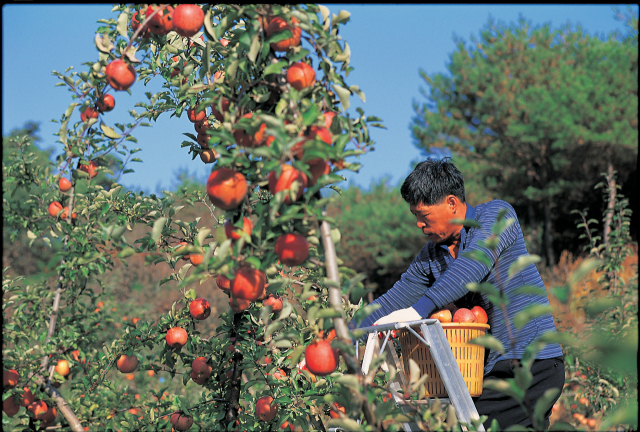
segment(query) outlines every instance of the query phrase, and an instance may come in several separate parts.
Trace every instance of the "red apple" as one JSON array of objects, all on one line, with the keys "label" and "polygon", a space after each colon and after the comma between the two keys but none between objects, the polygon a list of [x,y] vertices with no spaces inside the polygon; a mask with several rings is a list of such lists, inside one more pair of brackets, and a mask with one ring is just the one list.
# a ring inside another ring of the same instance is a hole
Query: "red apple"
[{"label": "red apple", "polygon": [[273,373],[273,377],[278,380],[282,380],[286,379],[287,375],[285,371],[283,369],[279,368],[278,369],[278,370]]},{"label": "red apple", "polygon": [[[307,186],[308,180],[306,175],[302,172],[294,168],[291,165],[281,164],[282,170],[280,176],[276,176],[274,170],[268,174],[269,188],[270,192],[274,195],[282,191],[290,191],[294,182],[297,182],[299,186],[297,191],[296,200],[300,199],[303,193],[303,191]],[[291,198],[288,193],[284,200],[284,204],[291,204]]]},{"label": "red apple", "polygon": [[452,316],[451,312],[447,309],[442,309],[436,311],[429,316],[430,319],[437,319],[442,323],[451,323],[452,321]]},{"label": "red apple", "polygon": [[189,259],[192,265],[197,266],[201,264],[204,260],[204,255],[202,254],[190,254],[189,257]]},{"label": "red apple", "polygon": [[221,97],[220,104],[220,111],[218,111],[218,103],[212,105],[211,110],[212,108],[212,113],[217,120],[221,122],[224,121],[224,113],[229,111],[230,102],[227,98],[223,97]]},{"label": "red apple", "polygon": [[313,139],[320,140],[330,145],[332,144],[332,136],[331,132],[327,128],[320,126],[311,126],[307,131],[306,135],[309,139]]},{"label": "red apple", "polygon": [[212,204],[224,210],[230,210],[239,206],[243,201],[247,193],[248,189],[247,183],[244,175],[234,170],[226,168],[220,168],[212,172],[207,182],[207,194]]},{"label": "red apple", "polygon": [[205,380],[211,376],[212,372],[212,365],[208,361],[207,357],[198,357],[192,361],[192,372],[195,377],[199,380]]},{"label": "red apple", "polygon": [[203,120],[204,121],[194,123],[194,125],[195,129],[198,134],[205,133],[206,133],[207,130],[211,129],[211,124],[207,119]]},{"label": "red apple", "polygon": [[184,431],[189,429],[193,424],[193,420],[191,416],[185,416],[181,411],[176,413],[172,414],[170,418],[170,422],[174,428],[178,431]]},{"label": "red apple", "polygon": [[[139,11],[135,11],[130,21],[131,27],[134,32],[137,31],[140,25],[140,22],[138,18]],[[147,26],[145,26],[145,27],[141,32],[140,37],[145,38],[151,37],[151,33]],[[142,14],[139,15],[142,16]],[[144,17],[143,20],[144,22]]]},{"label": "red apple", "polygon": [[[237,128],[233,130],[233,135],[237,144],[243,147],[257,147],[263,144],[265,140],[266,123],[261,123],[257,130],[252,134],[241,128]],[[253,117],[253,113],[249,113],[242,116],[241,118],[245,118],[249,119]]]},{"label": "red apple", "polygon": [[327,340],[315,340],[305,348],[305,359],[308,370],[315,375],[322,376],[328,375],[334,372],[337,368],[339,359],[337,350],[335,350]]},{"label": "red apple", "polygon": [[323,113],[325,120],[325,127],[330,131],[331,126],[336,113],[332,111],[328,111]]},{"label": "red apple", "polygon": [[191,37],[200,31],[203,25],[205,17],[204,13],[201,8],[194,4],[181,4],[174,9],[172,17],[173,28],[180,36],[187,37]]},{"label": "red apple", "polygon": [[250,219],[246,217],[243,217],[243,225],[242,230],[237,228],[228,220],[224,223],[225,235],[234,241],[241,239],[241,232],[245,233],[249,236],[251,236],[252,230],[252,224]]},{"label": "red apple", "polygon": [[216,279],[216,283],[219,288],[224,291],[230,291],[231,289],[231,280],[229,279],[225,276],[221,274],[219,274]]},{"label": "red apple", "polygon": [[172,6],[167,6],[158,11],[155,15],[151,16],[157,7],[149,5],[146,12],[146,18],[151,17],[148,23],[149,28],[151,32],[157,35],[165,35],[173,30],[172,15],[174,10]]},{"label": "red apple", "polygon": [[[185,246],[187,245],[187,242],[183,241],[181,242],[179,242],[178,245],[179,247],[174,251],[178,252]],[[189,254],[186,254],[182,255],[181,259],[185,260],[189,260],[190,259],[190,255]]]},{"label": "red apple", "polygon": [[218,155],[213,149],[205,149],[200,153],[200,157],[203,162],[207,164],[209,163],[213,163],[217,159]]},{"label": "red apple", "polygon": [[265,422],[269,422],[275,418],[278,412],[278,404],[272,404],[273,400],[272,396],[264,396],[256,401],[255,413],[257,417],[261,420]]},{"label": "red apple", "polygon": [[115,59],[106,66],[105,73],[107,82],[115,91],[123,91],[128,89],[135,81],[137,75],[133,66],[120,59]]},{"label": "red apple", "polygon": [[99,116],[99,112],[92,107],[91,106],[87,106],[80,116],[82,121],[86,122],[90,119],[97,119]]},{"label": "red apple", "polygon": [[122,373],[130,373],[136,370],[138,366],[138,358],[134,355],[128,356],[130,355],[122,354],[118,359],[116,363],[117,369]]},{"label": "red apple", "polygon": [[92,161],[90,161],[88,165],[80,165],[79,169],[84,172],[88,173],[90,178],[93,178],[97,176],[97,168],[98,166],[96,162]]},{"label": "red apple", "polygon": [[190,374],[191,379],[197,384],[200,385],[205,385],[208,378],[199,378],[197,374],[194,373],[194,371],[191,371]]},{"label": "red apple", "polygon": [[288,30],[292,33],[292,37],[276,42],[270,44],[271,49],[277,52],[285,52],[299,45],[301,38],[301,29],[297,26],[298,20],[294,17],[291,18],[291,24],[287,23],[284,18],[278,16],[271,19],[265,31],[267,37],[269,37],[276,33]]},{"label": "red apple", "polygon": [[309,253],[309,245],[305,237],[296,233],[287,233],[278,237],[275,244],[275,251],[278,256],[281,263],[290,266],[294,266],[302,264],[307,260]]},{"label": "red apple", "polygon": [[187,331],[180,327],[173,327],[167,331],[166,337],[166,341],[168,345],[172,348],[179,348],[183,346],[187,343],[188,337]]},{"label": "red apple", "polygon": [[206,109],[200,110],[202,111],[197,111],[198,105],[195,105],[194,107],[187,110],[187,114],[190,121],[194,123],[202,122],[206,119],[207,115],[206,113]]},{"label": "red apple", "polygon": [[20,404],[15,400],[13,396],[9,396],[8,398],[3,401],[3,410],[6,414],[8,417],[12,417],[16,414],[17,414],[20,408]]},{"label": "red apple", "polygon": [[331,173],[331,167],[329,163],[323,159],[317,158],[318,159],[313,159],[306,162],[308,165],[311,176],[309,179],[309,186],[314,186],[319,178],[324,175]]},{"label": "red apple", "polygon": [[481,307],[479,306],[475,306],[471,309],[471,313],[472,311],[476,317],[476,321],[477,323],[486,324],[488,321],[488,317],[485,310]]},{"label": "red apple", "polygon": [[35,399],[35,395],[33,394],[29,388],[25,387],[23,389],[24,392],[19,400],[20,405],[24,407],[26,407],[32,403],[33,403]]},{"label": "red apple", "polygon": [[232,309],[235,313],[239,313],[244,311],[248,309],[251,305],[251,301],[243,299],[237,299],[232,296],[231,294],[230,299],[230,305]]},{"label": "red apple", "polygon": [[335,402],[330,408],[330,416],[333,418],[340,418],[338,411],[343,412],[341,413],[346,413],[346,408],[337,402]]},{"label": "red apple", "polygon": [[115,105],[115,100],[113,96],[109,94],[105,94],[107,95],[103,95],[98,99],[97,103],[97,107],[100,112],[108,112],[114,109]]},{"label": "red apple", "polygon": [[206,134],[206,132],[202,132],[197,134],[197,142],[200,146],[201,148],[206,149],[210,146],[208,146],[209,143],[210,135]]},{"label": "red apple", "polygon": [[197,298],[191,302],[189,307],[190,315],[195,319],[200,320],[204,320],[210,315],[211,311],[211,307],[209,302],[205,299],[201,298]]},{"label": "red apple", "polygon": [[53,217],[57,217],[57,216],[63,209],[62,205],[59,202],[55,201],[48,206],[48,213]]},{"label": "red apple", "polygon": [[278,312],[282,310],[283,306],[283,302],[282,298],[274,296],[275,295],[269,295],[269,297],[263,302],[263,306],[271,306],[272,308],[272,312]]},{"label": "red apple", "polygon": [[249,266],[242,266],[236,270],[235,277],[232,281],[231,286],[231,291],[234,298],[252,301],[259,299],[264,292],[266,280],[266,276],[264,272],[254,269]]},{"label": "red apple", "polygon": [[309,87],[313,86],[316,80],[316,74],[313,68],[308,63],[302,62],[297,62],[290,66],[286,74],[287,82],[294,88],[299,91]]},{"label": "red apple", "polygon": [[71,189],[72,185],[70,181],[67,178],[61,177],[58,182],[60,191],[65,192],[69,191]]},{"label": "red apple", "polygon": [[457,323],[474,323],[477,321],[476,316],[472,311],[466,308],[460,308],[454,313],[452,322]]},{"label": "red apple", "polygon": [[44,419],[47,414],[48,408],[49,408],[45,402],[41,400],[37,400],[30,404],[27,408],[36,419],[44,421]]}]

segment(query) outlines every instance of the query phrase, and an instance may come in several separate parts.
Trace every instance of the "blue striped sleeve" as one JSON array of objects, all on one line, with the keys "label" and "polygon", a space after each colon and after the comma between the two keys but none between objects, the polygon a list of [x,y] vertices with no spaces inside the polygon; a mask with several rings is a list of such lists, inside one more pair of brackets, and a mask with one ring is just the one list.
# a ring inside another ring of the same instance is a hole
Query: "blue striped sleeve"
[{"label": "blue striped sleeve", "polygon": [[371,304],[379,304],[381,307],[370,315],[361,323],[359,327],[365,327],[373,325],[377,320],[395,311],[410,307],[424,296],[425,288],[429,287],[433,284],[434,278],[425,268],[422,261],[427,262],[429,261],[421,256],[428,253],[428,244],[422,251],[413,261],[407,270],[395,284],[386,293],[374,300]]},{"label": "blue striped sleeve", "polygon": [[[426,289],[425,294],[439,309],[450,303],[457,300],[467,294],[466,283],[483,281],[492,270],[497,257],[516,240],[518,233],[517,224],[513,223],[501,234],[496,251],[494,252],[480,245],[480,241],[489,239],[492,234],[492,228],[500,210],[507,209],[506,219],[513,219],[517,222],[517,216],[511,205],[503,201],[494,200],[492,205],[476,219],[482,227],[475,229],[475,234],[460,254],[457,259],[451,261],[447,270],[430,288]],[[482,263],[465,256],[469,251],[481,251],[490,260],[491,266],[489,267]],[[414,307],[421,307],[423,303],[415,302]]]}]

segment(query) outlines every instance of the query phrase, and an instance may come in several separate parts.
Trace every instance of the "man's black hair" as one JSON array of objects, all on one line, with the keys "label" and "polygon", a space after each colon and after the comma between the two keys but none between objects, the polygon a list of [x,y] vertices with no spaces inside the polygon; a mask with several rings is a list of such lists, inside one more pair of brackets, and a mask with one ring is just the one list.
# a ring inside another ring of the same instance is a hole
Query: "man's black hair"
[{"label": "man's black hair", "polygon": [[428,159],[418,164],[410,175],[406,178],[401,187],[401,195],[405,201],[414,206],[419,204],[428,205],[433,205],[441,203],[449,195],[454,195],[464,203],[465,199],[464,179],[460,171],[449,160],[452,158],[446,157],[441,160],[433,159]]}]

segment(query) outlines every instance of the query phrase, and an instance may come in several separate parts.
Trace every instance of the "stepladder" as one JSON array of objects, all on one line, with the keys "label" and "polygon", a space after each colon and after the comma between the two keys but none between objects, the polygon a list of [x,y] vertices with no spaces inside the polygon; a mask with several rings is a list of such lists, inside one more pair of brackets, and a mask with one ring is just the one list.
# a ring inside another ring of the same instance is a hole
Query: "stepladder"
[{"label": "stepladder", "polygon": [[[358,329],[368,334],[366,346],[362,359],[362,372],[365,376],[369,371],[373,358],[379,356],[384,356],[380,367],[385,371],[389,371],[389,364],[396,369],[395,377],[389,384],[394,401],[401,410],[410,416],[416,411],[408,404],[426,404],[435,403],[435,398],[430,398],[407,402],[400,396],[402,389],[406,388],[409,383],[407,374],[397,356],[394,344],[390,337],[393,330],[405,329],[416,337],[423,344],[427,347],[432,357],[446,391],[448,398],[440,398],[440,403],[452,405],[463,430],[471,430],[485,431],[484,427],[479,421],[479,416],[471,396],[442,327],[439,321],[435,319],[425,319],[416,321],[391,323]],[[405,422],[401,425],[405,432],[411,432],[421,430],[415,422]],[[383,341],[381,345],[378,341],[378,334],[384,335]],[[359,341],[356,341],[356,356],[358,352]]]}]

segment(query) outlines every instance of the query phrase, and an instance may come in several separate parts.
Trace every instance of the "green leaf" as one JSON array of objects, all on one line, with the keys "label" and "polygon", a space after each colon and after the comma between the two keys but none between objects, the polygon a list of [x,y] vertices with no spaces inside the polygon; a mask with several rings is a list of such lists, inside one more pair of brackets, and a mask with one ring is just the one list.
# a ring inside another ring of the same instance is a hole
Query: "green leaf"
[{"label": "green leaf", "polygon": [[250,48],[248,53],[247,56],[251,62],[255,64],[256,59],[257,55],[260,50],[260,42],[259,33],[256,33],[253,37],[251,41]]},{"label": "green leaf", "polygon": [[87,253],[82,257],[78,259],[78,264],[81,265],[91,262],[97,259],[103,255],[102,253],[96,251]]},{"label": "green leaf", "polygon": [[630,399],[629,402],[617,408],[612,412],[607,415],[600,427],[601,430],[608,430],[615,425],[623,424],[627,424],[631,425],[631,430],[636,430],[638,423],[638,407],[637,396]]},{"label": "green leaf", "polygon": [[514,370],[514,381],[517,386],[524,391],[529,388],[533,379],[533,376],[529,369],[525,367],[515,367]]},{"label": "green leaf", "polygon": [[480,224],[477,220],[473,219],[462,219],[456,218],[452,220],[451,219],[451,223],[456,224],[460,224],[467,228],[481,228]]},{"label": "green leaf", "polygon": [[341,10],[336,17],[335,15],[333,20],[332,18],[332,25],[336,26],[337,24],[349,22],[350,13],[349,12],[345,10]]},{"label": "green leaf", "polygon": [[342,312],[334,309],[322,309],[316,313],[316,318],[331,318],[338,317],[342,316]]},{"label": "green leaf", "polygon": [[107,138],[117,139],[121,138],[121,135],[116,132],[111,128],[107,126],[103,123],[102,124],[101,122],[100,127],[105,136],[109,137]]},{"label": "green leaf", "polygon": [[335,92],[338,96],[341,103],[344,111],[348,110],[350,103],[349,104],[350,91],[343,87],[337,84],[335,84],[332,86]]},{"label": "green leaf", "polygon": [[568,285],[563,285],[565,286],[559,286],[550,288],[549,292],[554,296],[562,303],[567,303],[570,293],[570,289]]},{"label": "green leaf", "polygon": [[349,418],[339,418],[335,419],[330,419],[327,424],[327,427],[332,428],[337,427],[341,428],[346,431],[361,431],[365,430],[363,425],[358,424],[357,421]]},{"label": "green leaf", "polygon": [[487,282],[479,283],[473,282],[466,284],[466,288],[470,291],[475,292],[479,292],[485,294],[489,296],[499,297],[500,293],[498,289],[492,284]]},{"label": "green leaf", "polygon": [[372,313],[381,307],[381,305],[377,304],[373,304],[365,306],[359,309],[354,316],[355,323],[359,325],[362,321]]},{"label": "green leaf", "polygon": [[152,232],[151,237],[153,241],[157,244],[159,240],[165,223],[166,223],[167,219],[166,217],[162,217],[157,219],[154,223]]},{"label": "green leaf", "polygon": [[320,113],[320,111],[317,106],[318,105],[312,104],[303,114],[303,123],[305,126],[309,126],[313,124]]},{"label": "green leaf", "polygon": [[469,341],[469,343],[482,346],[492,351],[500,352],[502,354],[506,354],[502,343],[496,338],[490,335],[483,335],[485,336],[480,336],[473,339]]},{"label": "green leaf", "polygon": [[558,388],[550,388],[544,392],[544,394],[540,397],[536,403],[534,410],[534,421],[536,422],[538,430],[544,430],[544,425],[545,413],[549,410],[557,398],[561,390]]},{"label": "green leaf", "polygon": [[606,311],[615,307],[618,307],[622,305],[621,300],[618,298],[605,297],[591,300],[586,306],[585,313],[590,317],[594,317],[602,314]]},{"label": "green leaf", "polygon": [[131,247],[124,247],[121,252],[119,252],[117,256],[120,258],[126,258],[134,254],[135,253],[135,249]]},{"label": "green leaf", "polygon": [[287,65],[287,61],[278,61],[280,62],[270,64],[265,68],[263,74],[264,76],[276,73],[280,73],[285,66]]},{"label": "green leaf", "polygon": [[536,255],[523,255],[518,257],[516,261],[509,267],[508,274],[508,279],[511,279],[512,277],[531,265],[541,261],[540,257]]},{"label": "green leaf", "polygon": [[546,290],[537,286],[533,285],[524,285],[522,286],[517,288],[511,292],[515,295],[530,295],[545,296],[546,298]]},{"label": "green leaf", "polygon": [[116,29],[120,36],[124,37],[124,38],[128,39],[127,28],[127,26],[129,22],[129,18],[128,9],[127,9],[118,15],[117,25]]},{"label": "green leaf", "polygon": [[518,329],[520,329],[533,319],[544,315],[551,314],[552,310],[550,306],[546,305],[536,304],[529,306],[520,312],[516,314],[513,320],[514,326]]},{"label": "green leaf", "polygon": [[520,389],[515,383],[513,379],[502,380],[500,379],[489,379],[483,381],[483,388],[492,390],[497,391],[512,397],[522,404],[524,397],[524,390]]},{"label": "green leaf", "polygon": [[588,258],[587,260],[583,261],[575,271],[571,273],[568,279],[568,284],[572,288],[585,277],[593,270],[595,270],[598,266],[602,264],[602,261],[596,258]]},{"label": "green leaf", "polygon": [[462,257],[468,258],[479,262],[489,268],[491,268],[493,264],[489,257],[481,250],[474,249],[474,250],[467,251],[462,253]]},{"label": "green leaf", "polygon": [[197,239],[199,245],[202,246],[204,245],[204,242],[207,237],[211,231],[211,229],[205,228],[203,228],[198,232]]}]

